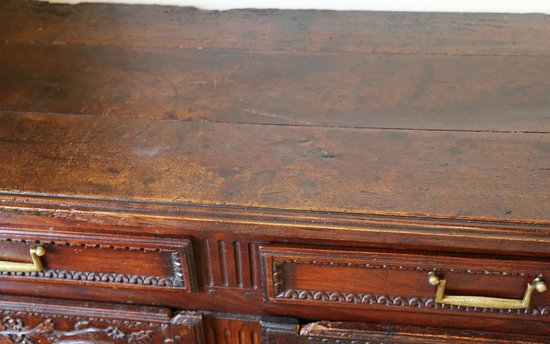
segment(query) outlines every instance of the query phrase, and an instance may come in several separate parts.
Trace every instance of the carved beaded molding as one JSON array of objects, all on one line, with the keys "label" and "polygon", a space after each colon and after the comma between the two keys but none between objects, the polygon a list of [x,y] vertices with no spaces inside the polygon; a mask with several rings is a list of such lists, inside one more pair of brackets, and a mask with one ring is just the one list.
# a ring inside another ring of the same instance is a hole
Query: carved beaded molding
[{"label": "carved beaded molding", "polygon": [[172,277],[149,276],[123,274],[119,273],[85,272],[81,271],[48,269],[38,272],[0,272],[0,277],[29,278],[51,280],[61,280],[75,282],[91,282],[101,284],[115,284],[133,286],[145,286],[163,288],[186,288],[182,266],[182,261],[180,253],[174,250],[152,249],[140,247],[109,245],[79,243],[48,241],[43,242],[39,241],[8,239],[0,239],[0,241],[15,242],[16,243],[21,242],[29,245],[34,244],[54,245],[59,246],[63,245],[73,247],[128,250],[148,252],[146,251],[166,252],[170,253],[173,275]]},{"label": "carved beaded molding", "polygon": [[[508,314],[528,315],[535,316],[550,316],[550,306],[544,306],[540,307],[534,306],[528,309],[500,309],[469,307],[449,305],[436,303],[434,297],[427,297],[393,296],[387,295],[338,291],[302,290],[286,289],[284,285],[284,264],[302,264],[336,266],[376,269],[411,270],[416,271],[446,271],[470,273],[485,273],[484,271],[432,269],[417,267],[391,266],[389,265],[375,265],[352,263],[331,262],[312,260],[294,260],[278,261],[274,259],[273,264],[273,291],[276,299],[280,299],[294,301],[311,301],[329,303],[357,305],[369,305],[402,307],[426,309],[442,309],[455,311]],[[526,274],[515,274],[499,273],[511,276],[529,276]],[[487,272],[487,274],[493,274],[493,272]]]},{"label": "carved beaded molding", "polygon": [[462,269],[431,268],[420,267],[402,266],[401,265],[397,266],[384,264],[365,264],[345,262],[322,261],[314,260],[293,259],[279,262],[281,263],[303,264],[312,265],[319,265],[341,267],[346,267],[370,269],[406,270],[407,271],[437,272],[448,272],[474,274],[495,275],[521,277],[529,276],[534,278],[538,276],[531,276],[530,274],[522,273],[514,273],[501,271],[497,271]]}]

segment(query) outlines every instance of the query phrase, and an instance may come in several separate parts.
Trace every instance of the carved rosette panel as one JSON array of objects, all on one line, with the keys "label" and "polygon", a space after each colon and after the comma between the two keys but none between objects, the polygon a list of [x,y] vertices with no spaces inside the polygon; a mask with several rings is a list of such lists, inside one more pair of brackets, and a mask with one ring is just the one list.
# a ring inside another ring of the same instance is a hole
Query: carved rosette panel
[{"label": "carved rosette panel", "polygon": [[97,319],[85,317],[64,316],[52,314],[43,315],[21,312],[0,311],[0,343],[11,344],[76,343],[82,344],[87,343],[126,343],[131,344],[163,343],[167,338],[169,328],[167,324],[107,319]]}]

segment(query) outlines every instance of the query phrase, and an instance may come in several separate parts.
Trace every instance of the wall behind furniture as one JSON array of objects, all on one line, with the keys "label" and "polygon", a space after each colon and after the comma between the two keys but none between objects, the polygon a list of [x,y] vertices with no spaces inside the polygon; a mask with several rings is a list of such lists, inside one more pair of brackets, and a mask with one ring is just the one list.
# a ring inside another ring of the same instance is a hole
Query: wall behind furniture
[{"label": "wall behind furniture", "polygon": [[372,10],[395,11],[422,11],[445,12],[494,12],[517,13],[550,13],[550,0],[82,0],[50,0],[50,2],[64,3],[95,2],[135,3],[150,4],[162,4],[198,7],[204,9],[216,9],[221,10],[239,8],[272,8],[295,9],[322,9],[345,10]]}]

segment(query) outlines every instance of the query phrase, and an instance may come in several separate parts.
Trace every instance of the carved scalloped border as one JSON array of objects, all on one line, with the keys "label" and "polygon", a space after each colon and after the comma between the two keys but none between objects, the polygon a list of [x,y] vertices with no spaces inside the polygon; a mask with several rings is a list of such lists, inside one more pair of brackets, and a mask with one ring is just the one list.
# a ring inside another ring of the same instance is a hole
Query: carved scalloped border
[{"label": "carved scalloped border", "polygon": [[442,271],[457,272],[479,274],[491,274],[523,277],[530,275],[523,273],[515,273],[484,271],[463,270],[453,269],[431,269],[419,267],[412,267],[385,265],[377,265],[320,261],[314,260],[301,260],[297,259],[281,261],[274,257],[272,269],[272,279],[274,298],[295,301],[313,301],[327,303],[358,305],[373,305],[414,308],[427,309],[441,309],[457,311],[506,314],[512,314],[538,316],[550,316],[550,306],[533,306],[528,309],[498,309],[456,306],[436,303],[434,298],[430,297],[425,298],[406,296],[394,296],[378,294],[358,293],[336,291],[302,290],[286,289],[284,283],[284,265],[289,263],[294,264],[300,264],[334,266],[376,269],[410,270],[417,271]]},{"label": "carved scalloped border", "polygon": [[148,251],[169,252],[171,257],[172,270],[174,275],[169,277],[133,275],[114,273],[88,272],[69,270],[61,270],[49,269],[38,272],[0,272],[0,277],[29,278],[44,280],[58,280],[76,282],[89,282],[109,285],[112,284],[134,286],[141,286],[163,288],[186,288],[181,255],[178,251],[129,246],[77,243],[66,241],[34,240],[0,238],[0,241],[17,243],[50,245],[88,248],[109,249],[129,250],[146,252]]}]

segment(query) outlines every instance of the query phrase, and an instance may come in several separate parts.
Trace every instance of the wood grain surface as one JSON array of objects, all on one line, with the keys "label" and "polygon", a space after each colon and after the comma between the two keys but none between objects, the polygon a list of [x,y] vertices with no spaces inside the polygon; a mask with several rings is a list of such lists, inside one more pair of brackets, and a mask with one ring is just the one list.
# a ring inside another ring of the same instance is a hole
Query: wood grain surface
[{"label": "wood grain surface", "polygon": [[549,132],[550,126],[547,113],[550,106],[549,58],[545,56],[443,56],[395,54],[284,52],[251,52],[243,50],[229,51],[217,49],[206,50],[147,47],[138,50],[117,46],[36,45],[8,43],[4,45],[5,54],[0,55],[1,98],[0,110],[118,116],[176,120],[187,120],[316,127],[372,128],[490,132]]},{"label": "wood grain surface", "polygon": [[550,119],[550,67],[549,47],[550,25],[546,15],[419,14],[312,11],[253,11],[209,12],[177,7],[108,5],[47,5],[35,2],[3,1],[0,10],[4,19],[0,25],[0,154],[0,189],[6,193],[33,193],[131,200],[349,213],[488,220],[548,224],[550,203]]},{"label": "wood grain surface", "polygon": [[444,132],[440,131],[406,131],[377,129],[289,127],[259,125],[126,119],[109,117],[2,113],[0,117],[0,149],[4,160],[0,167],[0,183],[2,190],[152,201],[183,202],[292,209],[364,213],[523,220],[548,222],[550,148],[547,134]]}]

